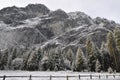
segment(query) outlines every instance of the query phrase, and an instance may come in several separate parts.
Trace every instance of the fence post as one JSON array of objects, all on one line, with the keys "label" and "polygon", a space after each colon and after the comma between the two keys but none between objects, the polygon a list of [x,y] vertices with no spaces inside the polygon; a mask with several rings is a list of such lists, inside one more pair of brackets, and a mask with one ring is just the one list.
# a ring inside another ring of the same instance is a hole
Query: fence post
[{"label": "fence post", "polygon": [[30,74],[29,79],[30,80],[32,80],[32,76]]},{"label": "fence post", "polygon": [[66,76],[66,80],[68,80],[68,76]]},{"label": "fence post", "polygon": [[99,80],[101,78],[100,74],[99,76]]},{"label": "fence post", "polygon": [[5,80],[6,76],[5,74],[3,77],[3,80]]},{"label": "fence post", "polygon": [[92,75],[90,75],[90,79],[92,79]]},{"label": "fence post", "polygon": [[108,79],[108,75],[106,75],[106,79]]},{"label": "fence post", "polygon": [[80,74],[79,76],[79,80],[80,80]]},{"label": "fence post", "polygon": [[112,76],[115,78],[115,75]]},{"label": "fence post", "polygon": [[50,74],[50,80],[52,80],[52,76]]}]

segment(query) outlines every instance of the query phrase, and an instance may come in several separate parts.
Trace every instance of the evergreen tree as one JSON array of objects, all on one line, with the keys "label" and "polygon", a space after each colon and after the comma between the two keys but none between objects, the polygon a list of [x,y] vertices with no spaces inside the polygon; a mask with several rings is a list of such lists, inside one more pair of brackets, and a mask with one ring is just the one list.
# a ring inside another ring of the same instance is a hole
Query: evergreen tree
[{"label": "evergreen tree", "polygon": [[110,65],[110,57],[106,44],[103,42],[101,46],[100,52],[102,57],[102,59],[100,63],[101,63],[102,69],[103,71],[107,71]]},{"label": "evergreen tree", "polygon": [[91,71],[95,71],[96,58],[96,56],[94,55],[89,55],[88,58],[88,70]]},{"label": "evergreen tree", "polygon": [[36,52],[37,52],[37,55],[38,61],[42,61],[41,60],[43,56],[43,52],[41,48],[38,48]]},{"label": "evergreen tree", "polygon": [[11,54],[8,58],[7,65],[7,69],[12,69],[11,62],[12,64],[12,56]]},{"label": "evergreen tree", "polygon": [[109,52],[111,60],[111,64],[110,64],[113,69],[118,71],[118,66],[117,59],[117,55],[118,53],[117,52],[115,40],[112,32],[109,32],[107,36],[107,45]]},{"label": "evergreen tree", "polygon": [[93,51],[93,45],[90,39],[91,38],[87,38],[86,43],[86,48],[87,58],[90,54],[91,56],[94,52]]},{"label": "evergreen tree", "polygon": [[96,52],[98,51],[95,51],[96,49],[94,45],[90,39],[88,38],[86,41],[86,49],[87,57],[88,61],[87,59],[88,69],[90,71],[95,71],[95,66],[97,57],[96,56]]},{"label": "evergreen tree", "polygon": [[50,49],[48,53],[49,62],[50,66],[50,68],[49,66],[50,70],[54,70],[56,65],[56,63],[58,59],[57,52],[56,54],[55,49]]},{"label": "evergreen tree", "polygon": [[101,70],[101,65],[98,59],[97,59],[95,67],[96,67],[95,70],[96,72],[100,72]]},{"label": "evergreen tree", "polygon": [[50,69],[50,62],[48,56],[43,56],[43,58],[41,60],[40,70],[45,71]]},{"label": "evergreen tree", "polygon": [[36,51],[32,51],[32,52],[28,60],[27,65],[27,69],[31,71],[38,70],[39,66],[38,63],[39,65],[38,57]]},{"label": "evergreen tree", "polygon": [[7,49],[3,51],[1,59],[0,68],[0,69],[4,70],[5,68],[6,70],[8,58],[8,49]]},{"label": "evergreen tree", "polygon": [[62,68],[62,61],[61,63],[62,59],[61,52],[59,49],[55,48],[56,49],[52,49],[49,51],[49,55],[50,65],[50,70],[56,70],[54,71],[59,70]]},{"label": "evergreen tree", "polygon": [[120,28],[115,28],[114,32],[115,38],[116,46],[119,51],[120,54]]},{"label": "evergreen tree", "polygon": [[118,51],[117,53],[118,53],[116,57],[117,57],[117,60],[118,64],[117,62],[118,66],[118,71],[120,71],[120,28],[115,28],[114,33],[116,45],[116,47]]},{"label": "evergreen tree", "polygon": [[24,55],[23,56],[23,65],[22,70],[27,70],[27,63],[29,58],[31,54],[31,51],[26,51]]},{"label": "evergreen tree", "polygon": [[94,52],[93,50],[94,54],[99,61],[100,62],[102,62],[102,56],[97,46],[93,44],[93,48]]},{"label": "evergreen tree", "polygon": [[71,48],[69,48],[66,54],[66,58],[70,61],[71,67],[72,65],[72,63],[74,59],[73,52]]},{"label": "evergreen tree", "polygon": [[76,70],[79,71],[83,70],[85,68],[84,57],[83,52],[80,47],[79,47],[77,51],[76,58]]},{"label": "evergreen tree", "polygon": [[17,54],[17,48],[13,48],[12,53],[12,60],[16,58]]},{"label": "evergreen tree", "polygon": [[71,69],[72,71],[76,71],[76,64],[74,60],[72,63]]},{"label": "evergreen tree", "polygon": [[40,71],[41,64],[41,60],[43,57],[43,50],[40,48],[39,47],[36,51],[37,56],[37,60],[38,62],[36,63],[40,63],[37,65],[39,65],[39,69]]}]

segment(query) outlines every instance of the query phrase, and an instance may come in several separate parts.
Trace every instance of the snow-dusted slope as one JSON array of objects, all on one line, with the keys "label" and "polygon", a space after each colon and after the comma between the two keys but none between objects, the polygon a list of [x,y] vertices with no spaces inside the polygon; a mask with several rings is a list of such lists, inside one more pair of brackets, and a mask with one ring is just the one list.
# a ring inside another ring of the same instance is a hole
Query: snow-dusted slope
[{"label": "snow-dusted slope", "polygon": [[55,11],[50,11],[47,7],[42,4],[31,4],[23,8],[19,8],[14,6],[12,7],[8,7],[1,10],[0,11],[0,48],[2,49],[15,46],[19,48],[21,47],[19,46],[29,47],[29,48],[34,46],[39,47],[37,46],[45,47],[50,44],[50,45],[54,45],[55,44],[64,47],[71,45],[79,45],[84,46],[85,41],[88,36],[92,37],[92,39],[98,46],[99,47],[100,46],[102,41],[106,41],[106,34],[110,31],[111,31],[116,27],[120,27],[120,25],[114,22],[115,21],[110,21],[106,19],[97,17],[98,18],[93,19],[89,16],[82,12],[75,12],[67,13],[60,9],[59,9]]}]

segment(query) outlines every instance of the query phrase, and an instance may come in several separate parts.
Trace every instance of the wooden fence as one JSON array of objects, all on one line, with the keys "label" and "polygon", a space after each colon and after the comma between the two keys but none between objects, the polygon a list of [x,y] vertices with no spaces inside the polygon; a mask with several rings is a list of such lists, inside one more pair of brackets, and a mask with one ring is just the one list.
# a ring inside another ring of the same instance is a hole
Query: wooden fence
[{"label": "wooden fence", "polygon": [[[111,80],[115,79],[113,80],[120,80],[120,75],[113,74],[115,75],[80,75],[76,76],[78,75],[74,76],[51,76],[53,75],[47,76],[31,76],[33,75],[27,76],[9,76],[3,75],[5,76],[0,76],[0,78],[1,80],[5,80],[9,78],[28,78],[28,80],[35,80],[31,78],[48,78],[46,79],[48,80],[48,79],[51,80],[55,78],[65,78],[65,80],[69,80],[71,78],[79,78],[77,79],[82,80],[82,78],[89,78],[91,80],[94,78],[96,78],[100,80],[100,79],[103,80],[103,79],[106,80],[110,77],[113,77],[113,79],[111,79]],[[116,79],[116,77],[119,77],[119,79]],[[104,78],[101,77],[105,76],[104,77]]]}]

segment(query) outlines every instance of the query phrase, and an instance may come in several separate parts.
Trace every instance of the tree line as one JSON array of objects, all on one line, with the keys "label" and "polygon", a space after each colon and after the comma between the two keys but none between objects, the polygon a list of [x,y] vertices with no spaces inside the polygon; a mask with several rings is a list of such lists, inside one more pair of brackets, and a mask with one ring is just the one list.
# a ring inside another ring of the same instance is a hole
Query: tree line
[{"label": "tree line", "polygon": [[16,47],[14,47],[10,49],[6,49],[0,52],[0,70],[21,70],[38,71],[47,71],[45,70],[54,71],[66,70],[79,71],[83,71],[98,72],[102,72],[100,71],[107,72],[111,72],[115,71],[120,72],[120,29],[118,28],[117,27],[114,31],[110,31],[107,35],[106,37],[106,41],[101,43],[101,48],[98,48],[94,43],[90,37],[87,38],[86,41],[84,49],[81,47],[77,45],[76,44],[77,48],[75,52],[72,48],[67,48],[69,49],[65,50],[60,47],[51,47],[47,49],[38,48],[26,50],[21,51],[21,54]]}]

